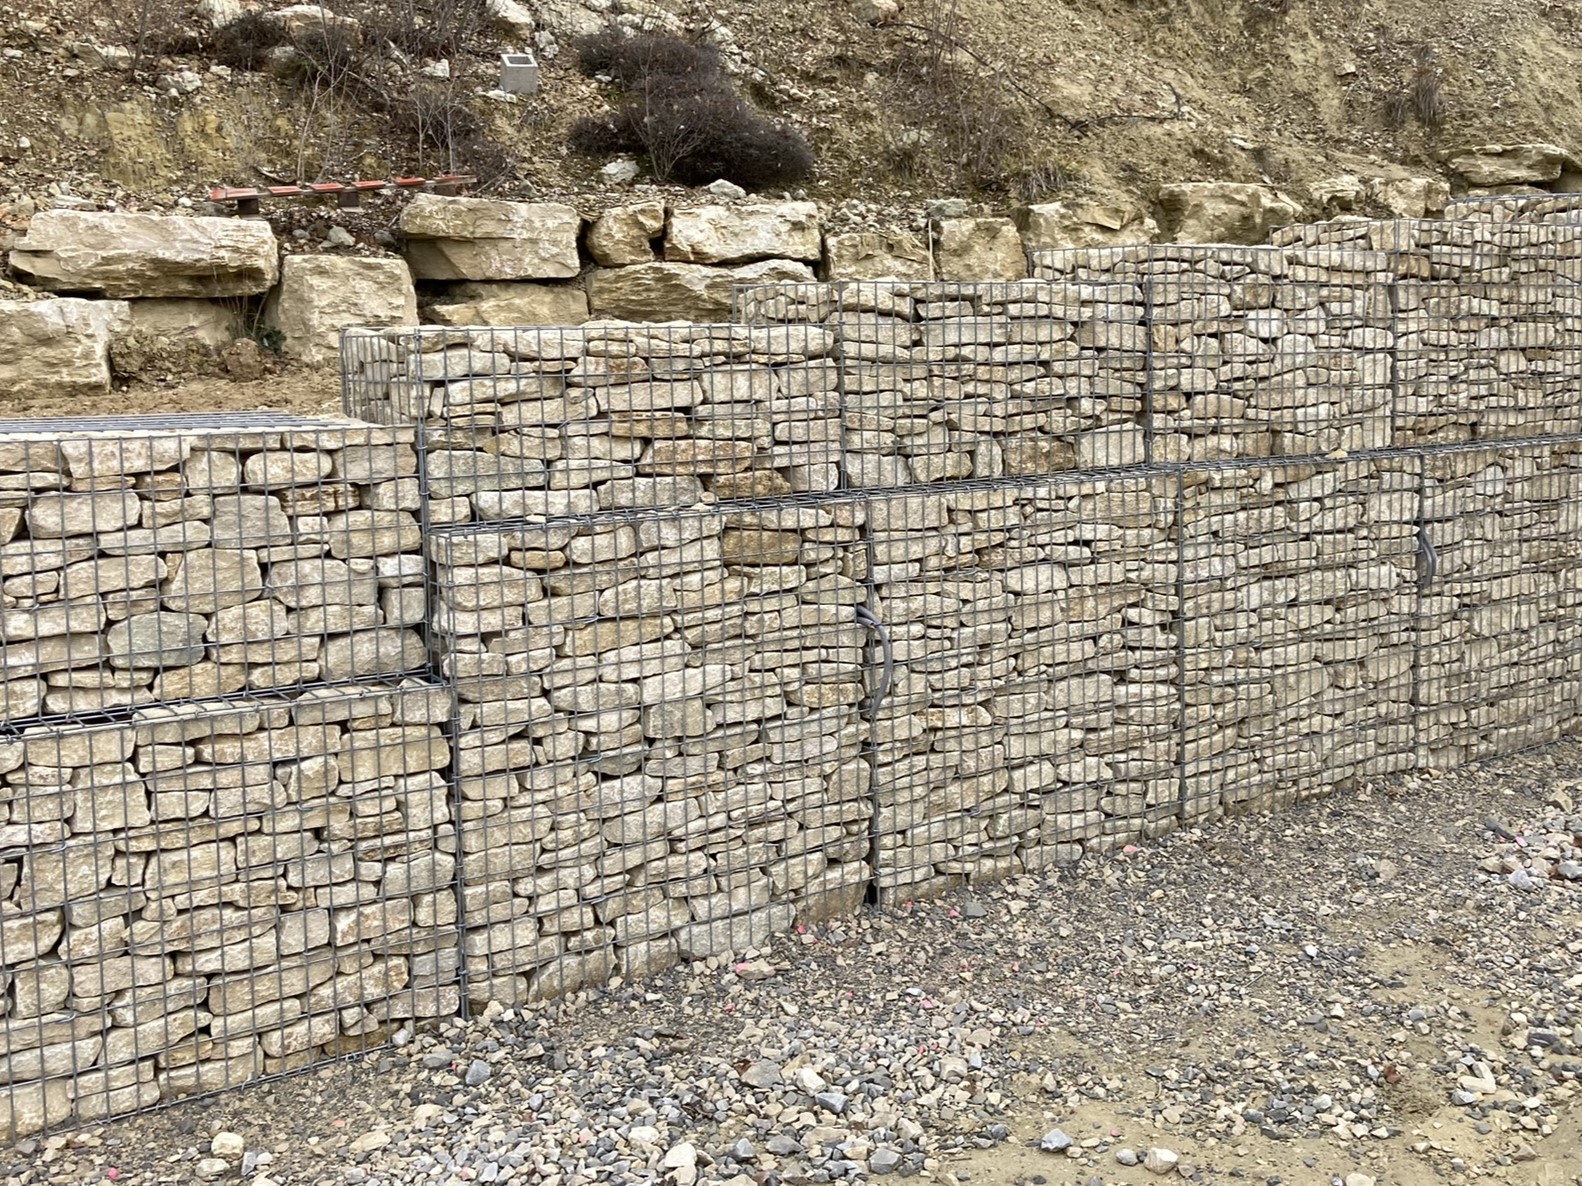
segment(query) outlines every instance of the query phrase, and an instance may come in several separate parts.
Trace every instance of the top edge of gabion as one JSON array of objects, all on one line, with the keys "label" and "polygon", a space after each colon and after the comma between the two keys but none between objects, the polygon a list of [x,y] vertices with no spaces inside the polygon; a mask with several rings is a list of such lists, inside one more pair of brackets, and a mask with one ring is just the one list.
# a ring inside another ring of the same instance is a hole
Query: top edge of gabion
[{"label": "top edge of gabion", "polygon": [[185,435],[210,435],[240,431],[280,429],[307,430],[333,430],[365,426],[359,421],[331,414],[307,416],[283,412],[250,411],[242,412],[179,413],[62,417],[0,418],[0,438],[72,438],[110,433],[133,435],[175,433]]}]

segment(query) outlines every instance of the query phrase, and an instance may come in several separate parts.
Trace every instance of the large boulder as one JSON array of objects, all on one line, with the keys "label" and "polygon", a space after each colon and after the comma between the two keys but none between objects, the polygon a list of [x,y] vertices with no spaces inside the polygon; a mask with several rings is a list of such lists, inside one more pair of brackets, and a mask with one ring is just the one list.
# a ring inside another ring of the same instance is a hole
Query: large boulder
[{"label": "large boulder", "polygon": [[1387,212],[1396,217],[1416,219],[1443,214],[1450,197],[1449,184],[1440,177],[1379,178],[1372,185],[1372,196]]},{"label": "large boulder", "polygon": [[526,45],[534,35],[537,23],[531,12],[516,0],[487,0],[484,7],[492,30],[500,36],[514,39],[519,44]]},{"label": "large boulder", "polygon": [[27,302],[0,302],[0,410],[6,397],[66,397],[105,394],[109,389],[111,377],[109,354],[112,339],[131,330],[131,316],[126,302],[59,298]]},{"label": "large boulder", "polygon": [[439,325],[520,326],[573,326],[583,324],[589,317],[587,292],[580,285],[522,282],[469,282],[450,287],[429,309],[433,321]]},{"label": "large boulder", "polygon": [[932,262],[926,243],[916,235],[903,231],[832,233],[825,238],[825,270],[830,281],[914,280],[931,280],[933,272]]},{"label": "large boulder", "polygon": [[238,311],[224,302],[189,299],[142,299],[128,302],[130,321],[128,332],[112,341],[112,366],[117,374],[152,378],[166,375],[206,370],[216,366],[222,352],[234,342],[241,328]]},{"label": "large boulder", "polygon": [[1275,227],[1296,221],[1303,214],[1300,204],[1268,185],[1217,181],[1180,183],[1160,187],[1159,200],[1166,217],[1166,226],[1172,241],[1184,243],[1262,244]]},{"label": "large boulder", "polygon": [[823,249],[816,203],[788,201],[734,206],[708,206],[672,210],[665,236],[665,258],[667,262],[733,264],[769,259],[818,260]]},{"label": "large boulder", "polygon": [[401,215],[400,227],[407,239],[406,257],[416,278],[434,280],[494,280],[567,279],[579,273],[577,242],[581,221],[575,209],[562,204],[517,202],[418,194]]},{"label": "large boulder", "polygon": [[1472,186],[1485,187],[1551,182],[1558,180],[1562,173],[1582,170],[1582,166],[1568,150],[1555,144],[1532,143],[1512,145],[1485,145],[1469,147],[1452,156],[1448,162],[1451,170],[1460,175]]},{"label": "large boulder", "polygon": [[633,321],[664,321],[687,320],[701,323],[722,322],[731,316],[733,288],[737,285],[756,285],[786,282],[809,283],[814,279],[812,270],[803,262],[788,260],[767,260],[736,268],[719,268],[702,265],[656,262],[623,268],[597,269],[590,274],[590,305],[593,316]]},{"label": "large boulder", "polygon": [[1012,213],[1026,249],[1032,251],[1057,249],[1120,246],[1151,242],[1158,234],[1158,225],[1146,212],[1134,206],[1082,201],[1058,201],[1020,207]]},{"label": "large boulder", "polygon": [[101,294],[113,298],[207,298],[250,295],[265,292],[276,282],[279,270],[278,250],[272,230],[262,221],[220,217],[169,217],[150,214],[44,210],[33,217],[26,236],[11,254],[11,266],[39,286],[58,292]]},{"label": "large boulder", "polygon": [[961,217],[940,219],[933,224],[935,264],[939,279],[947,281],[1010,281],[1027,277],[1027,258],[1020,236],[1012,219],[995,217]]},{"label": "large boulder", "polygon": [[337,360],[342,328],[416,325],[418,320],[413,281],[405,263],[399,259],[316,255],[289,256],[284,262],[280,286],[272,293],[265,311],[265,322],[282,334],[284,353],[311,365],[324,365]]},{"label": "large boulder", "polygon": [[605,210],[592,224],[586,242],[589,252],[600,265],[610,267],[629,266],[653,261],[655,257],[651,241],[664,233],[665,209],[663,202],[649,201]]}]

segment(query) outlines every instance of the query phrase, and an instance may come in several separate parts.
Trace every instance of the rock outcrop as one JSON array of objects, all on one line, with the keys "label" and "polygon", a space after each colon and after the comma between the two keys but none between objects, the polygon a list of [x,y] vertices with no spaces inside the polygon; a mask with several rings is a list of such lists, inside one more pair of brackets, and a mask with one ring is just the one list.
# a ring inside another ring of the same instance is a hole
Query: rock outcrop
[{"label": "rock outcrop", "polygon": [[109,355],[112,339],[129,331],[133,322],[125,301],[96,301],[74,298],[60,298],[28,302],[0,302],[0,397],[45,397],[102,395],[109,390],[111,376]]},{"label": "rock outcrop", "polygon": [[656,258],[652,242],[664,233],[665,209],[663,202],[651,201],[609,209],[594,221],[588,233],[586,243],[589,252],[598,264],[608,267],[629,266],[652,261]]},{"label": "rock outcrop", "polygon": [[1190,182],[1163,186],[1158,195],[1167,220],[1166,229],[1174,241],[1184,243],[1254,244],[1264,242],[1275,227],[1296,221],[1302,213],[1300,204],[1270,186],[1235,182]]},{"label": "rock outcrop", "polygon": [[38,286],[58,292],[92,294],[115,298],[209,298],[254,295],[269,290],[280,271],[277,244],[270,227],[262,221],[213,217],[180,218],[148,214],[45,210],[33,217],[25,238],[11,254],[11,266]]},{"label": "rock outcrop", "polygon": [[769,259],[817,260],[822,252],[818,207],[813,202],[779,202],[726,206],[704,206],[672,211],[666,231],[665,258],[667,262],[718,264],[737,264]]},{"label": "rock outcrop", "polygon": [[1026,248],[1034,251],[1039,250],[1127,245],[1152,241],[1158,237],[1159,229],[1153,218],[1140,208],[1092,202],[1058,201],[1019,207],[1012,215]]},{"label": "rock outcrop", "polygon": [[811,283],[815,278],[809,266],[796,260],[768,260],[736,268],[722,268],[696,264],[656,262],[624,268],[596,269],[589,276],[590,309],[594,316],[636,321],[685,321],[710,322],[729,319],[734,286],[792,282]]},{"label": "rock outcrop", "polygon": [[897,280],[931,280],[933,276],[932,262],[926,243],[909,231],[886,231],[831,234],[825,237],[825,271],[828,279],[851,281]]},{"label": "rock outcrop", "polygon": [[402,214],[399,227],[406,237],[406,256],[415,278],[429,280],[503,280],[564,279],[576,276],[580,268],[577,243],[581,220],[574,208],[561,204],[515,202],[418,194]]},{"label": "rock outcrop", "polygon": [[939,279],[951,281],[1007,281],[1021,279],[1027,275],[1026,251],[1013,221],[1008,218],[981,217],[944,218],[934,224],[933,230],[936,273]]},{"label": "rock outcrop", "polygon": [[266,321],[283,334],[283,352],[309,365],[329,365],[338,358],[340,334],[343,328],[415,325],[418,319],[414,286],[406,264],[398,259],[316,255],[289,256],[283,266],[280,287],[272,294],[266,313]]},{"label": "rock outcrop", "polygon": [[1454,155],[1447,161],[1450,169],[1464,178],[1472,186],[1489,187],[1551,182],[1559,180],[1562,174],[1582,172],[1582,164],[1566,149],[1558,145],[1542,143],[1509,145],[1493,144],[1469,147]]},{"label": "rock outcrop", "polygon": [[469,282],[452,286],[429,309],[433,322],[443,325],[512,326],[573,326],[583,324],[589,317],[588,295],[578,283],[557,284],[524,282]]}]

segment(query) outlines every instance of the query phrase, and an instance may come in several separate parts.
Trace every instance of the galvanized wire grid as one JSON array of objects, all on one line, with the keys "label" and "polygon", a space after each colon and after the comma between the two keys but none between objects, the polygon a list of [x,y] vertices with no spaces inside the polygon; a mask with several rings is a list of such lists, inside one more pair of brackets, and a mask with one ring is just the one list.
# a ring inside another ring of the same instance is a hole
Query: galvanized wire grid
[{"label": "galvanized wire grid", "polygon": [[424,882],[419,866],[449,847],[449,694],[418,679],[429,667],[416,457],[409,430],[268,414],[15,423],[0,439],[0,634],[0,705],[0,978],[7,1091],[0,1132],[15,1137],[70,1118],[90,1119],[284,1070],[382,1038],[386,1020],[450,1012],[456,997],[441,928],[455,926],[454,894]]},{"label": "galvanized wire grid", "polygon": [[870,817],[865,701],[869,631],[857,613],[867,598],[862,503],[811,499],[728,509],[702,507],[449,528],[435,535],[439,633],[457,700],[455,775],[460,806],[466,991],[473,1001],[529,1002],[602,981],[759,944],[792,924],[851,912],[867,891]]},{"label": "galvanized wire grid", "polygon": [[345,683],[427,670],[428,656],[420,630],[425,618],[417,462],[410,431],[341,422],[264,418],[262,427],[248,418],[170,417],[151,425],[95,419],[83,427],[26,423],[0,438],[0,705],[6,722],[89,720],[141,706],[268,690]]},{"label": "galvanized wire grid", "polygon": [[384,429],[319,422],[186,423],[58,441],[44,424],[1,440],[6,721],[0,927],[12,1133],[283,1071],[381,1038],[387,1024],[492,999],[523,1002],[755,943],[788,925],[1046,866],[1213,815],[1334,792],[1396,771],[1509,752],[1574,730],[1582,659],[1575,618],[1581,431],[1564,396],[1579,322],[1561,251],[1547,267],[1523,230],[1510,250],[1478,230],[1471,248],[1442,239],[1417,254],[1342,249],[1324,281],[1317,250],[1141,259],[1142,269],[1012,285],[873,284],[751,290],[737,306],[755,325],[352,331],[344,340],[347,408]]},{"label": "galvanized wire grid", "polygon": [[416,680],[400,686],[309,690],[294,699],[272,694],[139,710],[122,723],[27,727],[0,741],[10,812],[0,873],[0,961],[5,969],[6,1100],[0,1106],[0,1132],[11,1138],[68,1121],[97,1119],[278,1073],[384,1041],[393,1021],[453,1014],[456,904],[451,884],[455,845],[447,786],[449,694]]}]

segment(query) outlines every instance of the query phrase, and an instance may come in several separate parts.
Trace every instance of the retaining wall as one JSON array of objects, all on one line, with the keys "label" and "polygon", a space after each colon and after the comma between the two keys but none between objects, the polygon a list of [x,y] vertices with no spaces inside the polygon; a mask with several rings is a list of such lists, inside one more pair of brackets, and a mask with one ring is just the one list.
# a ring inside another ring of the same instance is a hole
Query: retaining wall
[{"label": "retaining wall", "polygon": [[10,1134],[240,1081],[381,1040],[392,1025],[490,999],[524,1003],[686,959],[739,951],[793,925],[1047,867],[1221,814],[1334,793],[1395,773],[1499,754],[1575,731],[1582,680],[1582,452],[1570,352],[1578,323],[1564,282],[1497,286],[1483,262],[1476,280],[1404,278],[1389,251],[1222,248],[1170,260],[1103,254],[1105,275],[1004,285],[865,285],[756,289],[740,307],[770,324],[357,332],[347,336],[348,405],[374,424],[268,418],[218,424],[23,426],[0,439],[6,722],[0,740],[0,934]]}]

